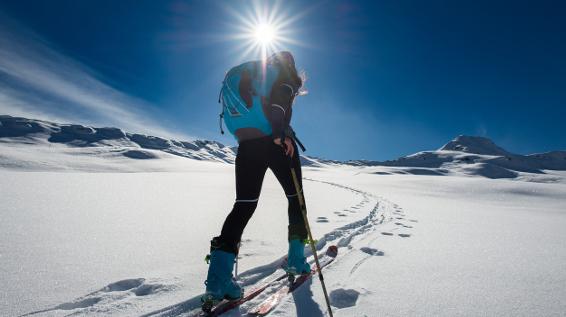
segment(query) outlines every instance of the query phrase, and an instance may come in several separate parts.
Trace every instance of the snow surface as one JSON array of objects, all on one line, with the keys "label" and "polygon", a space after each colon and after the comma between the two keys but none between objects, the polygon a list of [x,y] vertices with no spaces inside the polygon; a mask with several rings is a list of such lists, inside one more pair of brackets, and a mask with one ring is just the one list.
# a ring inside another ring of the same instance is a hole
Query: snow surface
[{"label": "snow surface", "polygon": [[[186,316],[198,305],[207,268],[203,259],[211,237],[217,234],[235,196],[233,162],[234,150],[214,142],[196,141],[183,143],[147,136],[139,139],[118,129],[75,126],[68,128],[48,122],[2,116],[0,130],[0,316],[68,316]],[[438,151],[422,152],[390,164],[339,162],[306,157],[311,167],[304,168],[305,190],[310,220],[319,251],[331,244],[339,245],[339,257],[324,272],[335,316],[563,316],[566,309],[566,176],[560,164],[564,151],[518,157],[486,141],[461,136]],[[286,199],[273,174],[267,173],[259,206],[245,233],[239,261],[239,282],[248,287],[281,271],[277,267],[286,250]],[[318,279],[313,279],[288,296],[270,316],[327,316],[326,307]],[[223,316],[243,316],[275,290],[270,287],[262,296]],[[498,158],[509,156],[522,162],[519,167],[499,164]],[[492,177],[509,171],[514,177]],[[423,157],[438,162],[421,164]],[[140,151],[128,157],[127,151]],[[473,162],[461,161],[468,156]]]}]

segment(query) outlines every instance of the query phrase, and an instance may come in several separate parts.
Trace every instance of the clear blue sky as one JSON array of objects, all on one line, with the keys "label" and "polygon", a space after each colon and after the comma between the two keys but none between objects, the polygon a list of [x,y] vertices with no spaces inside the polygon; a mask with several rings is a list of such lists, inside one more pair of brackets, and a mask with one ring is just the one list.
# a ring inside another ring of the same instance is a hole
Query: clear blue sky
[{"label": "clear blue sky", "polygon": [[[298,99],[295,106],[293,125],[308,149],[306,154],[336,159],[391,159],[421,150],[437,148],[459,134],[487,136],[511,152],[526,153],[566,149],[566,1],[420,1],[279,1],[277,15],[293,22],[283,30],[294,43],[282,47],[294,52],[298,66],[307,72],[309,94]],[[2,1],[0,5],[0,54],[0,105],[0,112],[44,115],[49,118],[119,125],[125,129],[142,130],[145,124],[156,128],[150,131],[162,131],[234,144],[234,140],[218,133],[218,90],[225,71],[234,65],[259,56],[244,55],[243,41],[233,38],[244,24],[234,13],[247,17],[259,3],[270,11],[277,7],[277,2],[229,1],[110,1],[96,0]]]}]

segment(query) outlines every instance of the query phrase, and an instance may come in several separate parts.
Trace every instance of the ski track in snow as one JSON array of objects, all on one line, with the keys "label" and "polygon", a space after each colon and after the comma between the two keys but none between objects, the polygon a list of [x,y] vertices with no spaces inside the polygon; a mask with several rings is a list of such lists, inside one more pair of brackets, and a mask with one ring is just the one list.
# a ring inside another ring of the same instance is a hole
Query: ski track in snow
[{"label": "ski track in snow", "polygon": [[[360,220],[350,223],[324,234],[316,243],[316,249],[320,252],[330,245],[337,245],[340,250],[334,265],[351,252],[360,252],[366,255],[353,265],[350,271],[350,275],[354,274],[358,268],[368,260],[374,257],[384,256],[384,252],[371,246],[379,237],[390,238],[400,237],[407,238],[412,234],[405,232],[394,234],[387,231],[379,232],[383,227],[387,227],[390,231],[395,231],[401,228],[405,230],[412,228],[406,221],[403,210],[397,205],[377,195],[339,184],[304,177],[305,181],[317,182],[340,188],[349,191],[355,195],[360,195],[362,199],[359,203],[334,213],[341,217],[346,217],[350,213],[356,213],[369,210],[368,215]],[[173,281],[147,280],[143,278],[135,278],[114,282],[97,291],[48,309],[28,313],[21,316],[40,315],[50,315],[65,316],[131,314],[133,310],[138,311],[144,300],[177,290],[179,286]],[[282,274],[280,266],[284,256],[266,265],[256,267],[239,274],[238,279],[240,284],[245,288],[250,288],[257,283],[268,281],[274,276]],[[202,293],[185,301],[147,313],[140,315],[144,317],[157,316],[161,317],[172,316],[195,316],[200,309],[200,299]],[[222,316],[249,316],[248,312],[277,290],[287,280],[282,280],[265,290],[259,296]],[[360,294],[357,290],[339,288],[334,290],[330,294],[332,304],[335,308],[344,308],[354,306]],[[374,238],[358,249],[353,246],[353,241],[363,240],[369,233],[378,231]],[[301,286],[295,292],[303,292],[311,286],[312,281]],[[313,266],[312,253],[309,248],[305,252]],[[330,222],[326,217],[318,217],[315,222]],[[411,218],[410,222],[414,224],[418,221]],[[277,308],[272,314],[277,315]],[[322,310],[323,304],[319,303]]]},{"label": "ski track in snow", "polygon": [[[351,275],[368,259],[377,256],[384,256],[383,251],[367,246],[357,250],[351,245],[355,239],[359,239],[378,229],[385,224],[391,224],[395,226],[401,226],[406,229],[413,228],[402,223],[393,224],[404,218],[403,210],[397,205],[372,193],[363,191],[336,183],[304,178],[305,181],[324,183],[328,185],[338,187],[351,192],[356,195],[362,195],[361,202],[344,210],[334,212],[339,216],[360,212],[366,208],[370,208],[367,216],[360,220],[348,224],[327,233],[317,240],[316,249],[320,252],[330,245],[337,245],[340,249],[338,257],[331,266],[339,262],[341,257],[350,252],[357,251],[368,255],[352,267]],[[249,270],[239,275],[239,282],[245,287],[251,287],[257,283],[268,280],[275,274],[281,274],[280,264],[283,256],[272,263]],[[188,300],[159,310],[142,315],[143,317],[156,316],[194,316],[195,312],[200,310],[200,295]],[[282,285],[287,282],[283,280],[267,289],[257,297],[235,309],[224,314],[221,316],[250,316],[249,312],[257,305],[276,291]],[[349,307],[355,305],[360,292],[348,289],[335,289],[330,296],[334,307],[341,308]],[[294,292],[302,292],[309,289],[311,283],[306,283]],[[325,222],[329,220],[325,217],[319,217],[314,221]],[[309,249],[306,253],[312,262],[312,253]],[[410,234],[403,233],[398,236],[410,236]],[[269,315],[277,315],[276,310]],[[377,239],[375,237],[368,245]],[[319,303],[322,309],[323,305]]]}]

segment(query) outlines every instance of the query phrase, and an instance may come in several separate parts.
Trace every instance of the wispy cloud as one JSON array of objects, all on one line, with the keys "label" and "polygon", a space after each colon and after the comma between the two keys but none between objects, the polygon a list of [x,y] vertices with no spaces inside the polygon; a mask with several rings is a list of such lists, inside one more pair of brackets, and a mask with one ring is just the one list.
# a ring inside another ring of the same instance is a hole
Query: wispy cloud
[{"label": "wispy cloud", "polygon": [[174,138],[191,138],[183,134],[163,127],[166,125],[154,118],[160,114],[154,106],[143,100],[127,94],[107,84],[97,77],[94,71],[62,53],[54,46],[32,31],[0,15],[0,114],[8,114],[26,116],[63,122],[72,122],[119,127],[129,131]]}]

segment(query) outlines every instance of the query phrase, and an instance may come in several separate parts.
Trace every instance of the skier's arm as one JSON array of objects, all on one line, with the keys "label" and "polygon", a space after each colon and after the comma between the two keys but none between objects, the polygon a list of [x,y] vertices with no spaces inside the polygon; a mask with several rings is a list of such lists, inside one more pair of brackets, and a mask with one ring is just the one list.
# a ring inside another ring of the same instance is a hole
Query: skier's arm
[{"label": "skier's arm", "polygon": [[270,122],[272,126],[273,139],[285,139],[285,130],[287,130],[289,126],[291,108],[295,93],[293,86],[283,83],[273,88],[271,97],[270,114]]}]

